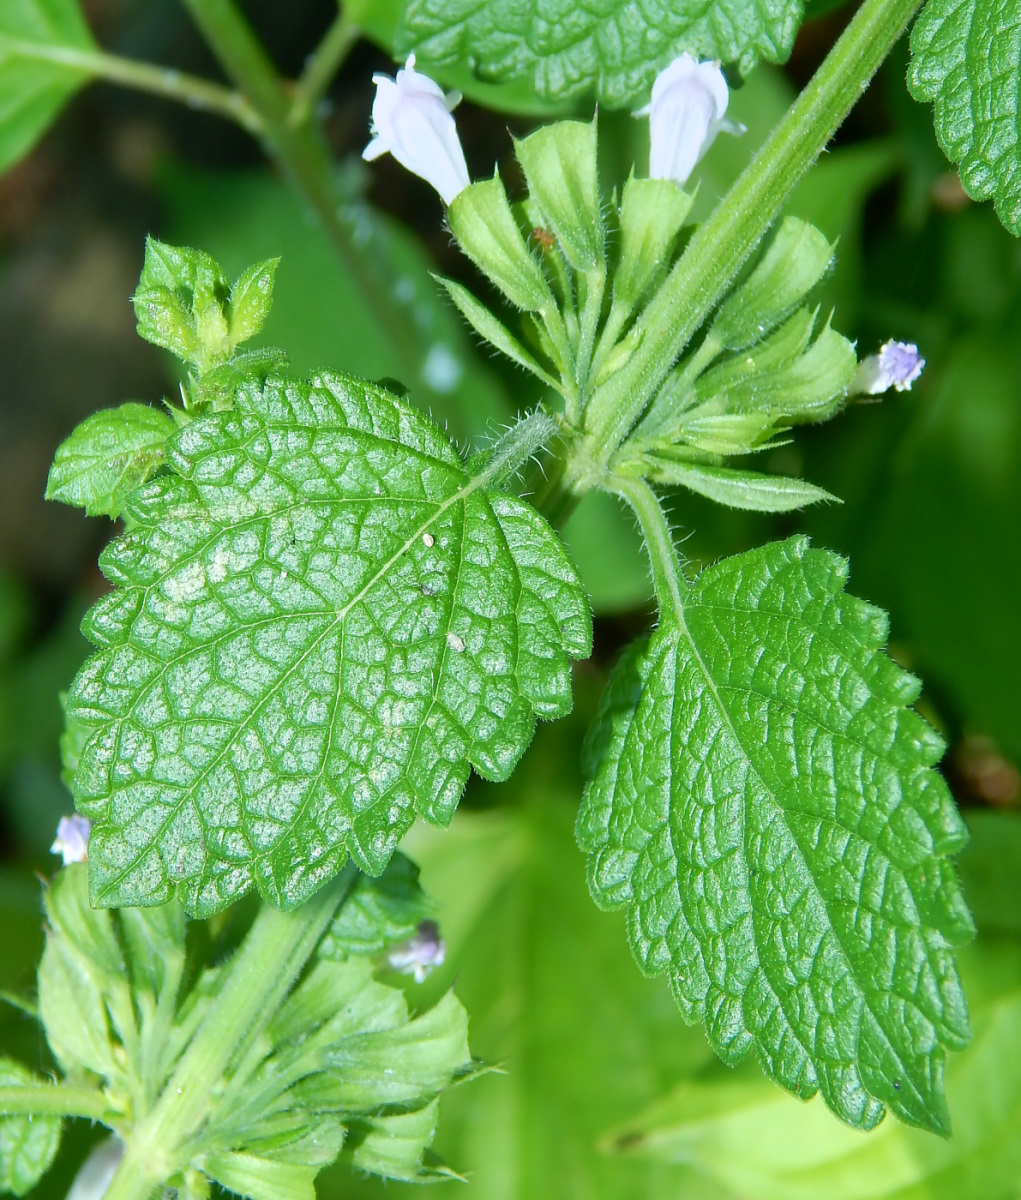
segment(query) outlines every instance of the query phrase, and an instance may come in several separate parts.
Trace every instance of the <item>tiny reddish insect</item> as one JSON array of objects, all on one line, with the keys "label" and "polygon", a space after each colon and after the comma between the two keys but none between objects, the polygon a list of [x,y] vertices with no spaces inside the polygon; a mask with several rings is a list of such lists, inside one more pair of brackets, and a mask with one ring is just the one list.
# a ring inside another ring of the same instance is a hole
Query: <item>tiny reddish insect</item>
[{"label": "tiny reddish insect", "polygon": [[542,250],[547,252],[553,249],[556,243],[556,237],[552,230],[542,227],[535,227],[532,231],[532,237]]}]

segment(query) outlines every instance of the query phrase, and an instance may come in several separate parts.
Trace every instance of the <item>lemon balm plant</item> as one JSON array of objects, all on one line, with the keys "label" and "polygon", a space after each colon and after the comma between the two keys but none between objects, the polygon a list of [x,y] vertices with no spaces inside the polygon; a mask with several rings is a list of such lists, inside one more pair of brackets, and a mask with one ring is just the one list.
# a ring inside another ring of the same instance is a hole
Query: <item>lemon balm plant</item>
[{"label": "lemon balm plant", "polygon": [[[974,933],[952,860],[968,835],[937,767],[944,742],[913,707],[921,684],[886,656],[887,617],[847,591],[848,563],[797,535],[692,571],[681,555],[662,500],[674,488],[738,509],[781,514],[834,498],[812,482],[756,468],[756,457],[857,399],[910,388],[925,366],[916,345],[892,339],[863,359],[813,297],[838,248],[783,207],[914,15],[914,0],[865,0],[784,118],[706,219],[692,225],[690,176],[720,133],[740,136],[720,59],[743,70],[788,53],[802,10],[729,0],[707,25],[685,6],[618,7],[558,44],[544,2],[476,8],[412,0],[387,43],[408,56],[394,77],[377,73],[367,161],[388,154],[436,188],[452,238],[483,279],[489,300],[453,277],[435,279],[476,335],[535,381],[519,420],[483,446],[458,446],[407,393],[339,372],[289,373],[285,350],[246,349],[270,313],[277,260],[258,262],[233,280],[204,252],[150,238],[134,302],[139,334],[181,360],[181,394],[157,408],[131,403],[89,416],[56,451],[46,495],[123,523],[99,560],[110,586],[83,621],[94,650],[68,688],[62,754],[77,813],[61,822],[54,848],[64,861],[45,888],[46,947],[39,966],[37,1015],[56,1069],[49,1078],[0,1060],[0,1187],[25,1195],[52,1163],[67,1119],[98,1121],[112,1134],[83,1171],[81,1186],[120,1200],[224,1190],[261,1200],[313,1195],[316,1173],[335,1161],[391,1180],[438,1180],[454,1172],[430,1153],[443,1092],[482,1069],[467,1047],[468,1014],[451,991],[419,1010],[412,990],[445,955],[437,914],[400,844],[416,822],[451,823],[470,774],[506,781],[529,746],[537,723],[572,711],[572,666],[592,651],[590,602],[556,526],[586,492],[605,492],[634,514],[645,546],[658,616],[610,674],[586,742],[575,832],[596,906],[623,910],[637,967],[667,980],[681,1013],[729,1065],[754,1053],[768,1077],[801,1099],[820,1093],[836,1119],[869,1131],[890,1111],[898,1121],[949,1137],[944,1064],[971,1036],[954,954]],[[258,135],[322,222],[373,311],[392,303],[345,221],[315,104],[362,26],[381,38],[387,20],[363,1],[342,13],[296,85],[285,86],[232,0],[185,0],[236,90],[100,52],[73,0],[13,0],[0,25],[0,160],[23,154],[72,90],[100,77],[209,107]],[[543,123],[513,145],[524,186],[470,177],[449,95],[424,67],[439,76],[528,87],[537,100],[573,100],[586,111]],[[972,76],[946,64],[958,49],[935,0],[916,26],[912,87],[937,99],[937,127]],[[649,119],[650,155],[615,180],[600,165],[590,94]],[[965,183],[1009,212],[1011,183],[968,144]]]}]

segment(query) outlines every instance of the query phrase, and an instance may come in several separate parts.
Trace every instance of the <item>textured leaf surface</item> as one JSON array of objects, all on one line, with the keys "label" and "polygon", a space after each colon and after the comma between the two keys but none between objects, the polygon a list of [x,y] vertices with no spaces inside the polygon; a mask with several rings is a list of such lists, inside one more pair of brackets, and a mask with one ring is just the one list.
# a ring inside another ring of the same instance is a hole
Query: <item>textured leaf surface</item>
[{"label": "textured leaf surface", "polygon": [[48,51],[91,51],[95,48],[77,0],[4,0],[0,7],[0,170],[4,170],[28,152],[57,114],[64,103],[88,78],[87,73],[71,65],[66,59],[55,61],[47,57]]},{"label": "textured leaf surface", "polygon": [[[61,1123],[57,1118],[34,1116],[0,1116],[0,1194],[11,1193],[17,1196],[24,1196],[49,1168],[58,1148],[61,1132]],[[37,1084],[42,1082],[22,1065],[7,1059],[0,1059],[0,1087]]]},{"label": "textured leaf surface", "polygon": [[236,410],[195,421],[176,435],[167,459],[174,471],[136,491],[128,510],[135,527],[103,554],[102,567],[119,587],[91,610],[82,627],[103,650],[87,662],[68,695],[68,717],[100,727],[81,753],[75,780],[77,804],[93,821],[89,862],[94,900],[105,905],[156,904],[176,890],[191,912],[213,912],[255,885],[274,905],[297,905],[337,870],[349,853],[372,875],[381,872],[416,812],[434,822],[449,822],[472,764],[487,778],[505,779],[530,740],[536,716],[561,716],[572,706],[569,657],[589,653],[591,620],[574,571],[553,532],[530,507],[469,474],[449,440],[429,420],[382,389],[340,375],[322,375],[311,383],[249,383],[236,395]]},{"label": "textured leaf surface", "polygon": [[907,80],[916,100],[934,102],[934,122],[938,141],[949,158],[960,166],[960,177],[966,191],[975,200],[993,199],[1001,221],[1014,235],[1021,235],[1021,66],[1018,47],[1021,42],[1021,2],[1017,0],[929,0],[913,27],[910,40],[912,59]]},{"label": "textured leaf surface", "polygon": [[167,412],[137,403],[128,403],[114,409],[97,412],[86,418],[58,448],[48,477],[46,497],[83,508],[88,515],[120,516],[128,494],[151,476],[163,461],[166,443],[176,427]]},{"label": "textured leaf surface", "polygon": [[647,97],[656,73],[684,50],[703,58],[735,63],[746,74],[758,60],[783,61],[789,53],[804,9],[799,0],[637,0],[605,0],[569,6],[554,0],[498,0],[489,4],[474,0],[410,0],[396,38],[399,54],[414,50],[426,63],[467,65],[479,79],[502,82],[526,78],[544,100],[562,99],[595,91],[600,102],[619,107]]},{"label": "textured leaf surface", "polygon": [[375,954],[394,944],[413,937],[424,919],[435,915],[435,907],[419,885],[419,868],[404,855],[398,852],[394,855],[383,874],[375,879],[361,873],[320,944],[318,952],[324,958],[341,960],[352,954]]},{"label": "textured leaf surface", "polygon": [[909,1123],[945,1131],[944,1051],[968,1040],[967,1015],[950,948],[966,941],[973,928],[947,857],[963,845],[967,834],[941,778],[931,768],[944,750],[939,736],[908,706],[920,687],[880,651],[889,629],[884,614],[843,592],[847,564],[794,538],[729,559],[705,571],[652,637],[629,652],[613,676],[589,745],[591,773],[577,827],[594,897],[602,907],[627,907],[631,945],[643,971],[667,974],[684,1015],[704,1021],[711,1044],[727,1062],[738,1061],[754,1044],[769,1074],[802,1097],[821,1091],[832,1110],[851,1124],[871,1128],[889,1107]]}]

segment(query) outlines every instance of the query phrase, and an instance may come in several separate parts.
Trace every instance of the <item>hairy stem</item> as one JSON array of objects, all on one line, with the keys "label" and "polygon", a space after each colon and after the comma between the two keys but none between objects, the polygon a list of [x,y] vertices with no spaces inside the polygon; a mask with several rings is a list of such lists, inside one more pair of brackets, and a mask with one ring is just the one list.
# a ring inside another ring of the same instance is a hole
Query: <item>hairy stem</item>
[{"label": "hairy stem", "polygon": [[78,1117],[96,1121],[109,1117],[111,1107],[103,1094],[96,1089],[66,1084],[33,1084],[0,1086],[0,1116],[26,1115],[45,1116]]},{"label": "hairy stem", "polygon": [[713,308],[779,212],[789,195],[832,137],[914,14],[920,0],[865,0],[816,73],[764,145],[709,218],[695,232],[674,269],[639,319],[641,338],[629,361],[596,392],[587,409],[588,454],[605,463],[628,434],[672,365]]},{"label": "hairy stem", "polygon": [[371,312],[379,327],[393,331],[392,351],[395,356],[395,372],[411,384],[417,376],[417,367],[407,354],[407,338],[400,335],[403,320],[378,280],[378,272],[354,247],[349,228],[341,213],[347,201],[338,184],[333,156],[320,127],[311,117],[294,124],[291,100],[276,69],[233,0],[182,0],[219,62],[260,117],[264,127],[264,141],[268,151],[320,221],[331,240],[347,274],[355,281],[363,303]]},{"label": "hairy stem", "polygon": [[145,1200],[173,1174],[187,1167],[187,1147],[213,1113],[216,1093],[223,1076],[266,1027],[300,973],[358,873],[350,862],[342,873],[295,912],[286,913],[264,906],[232,963],[229,976],[215,1004],[193,1038],[154,1107],[127,1138],[124,1158],[105,1195],[105,1200]]},{"label": "hairy stem", "polygon": [[159,95],[182,103],[189,107],[210,112],[235,121],[253,135],[261,136],[264,131],[264,123],[260,115],[242,94],[219,84],[166,67],[146,63],[98,51],[83,50],[73,47],[24,41],[0,35],[0,52],[3,56],[35,60],[65,67],[97,79]]}]

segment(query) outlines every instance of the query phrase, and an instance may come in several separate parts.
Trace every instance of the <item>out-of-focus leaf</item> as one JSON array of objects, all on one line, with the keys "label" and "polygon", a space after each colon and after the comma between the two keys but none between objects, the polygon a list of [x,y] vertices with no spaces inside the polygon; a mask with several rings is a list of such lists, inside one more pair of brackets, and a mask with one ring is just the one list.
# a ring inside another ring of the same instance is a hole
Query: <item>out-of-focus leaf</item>
[{"label": "out-of-focus leaf", "polygon": [[[414,236],[396,223],[376,213],[353,193],[345,217],[357,248],[394,302],[399,318],[391,328],[380,328],[365,304],[357,284],[343,269],[324,231],[313,223],[283,183],[264,172],[198,173],[175,167],[165,178],[163,191],[169,207],[168,228],[178,242],[203,246],[232,273],[240,272],[257,256],[281,256],[275,282],[273,308],[255,345],[285,346],[295,375],[333,366],[370,379],[393,378],[396,362],[409,357],[416,363],[416,377],[400,380],[410,391],[410,398],[460,437],[478,435],[507,420],[513,411],[504,391],[473,345],[460,317],[429,273],[431,264]],[[436,223],[443,221],[437,206]]]},{"label": "out-of-focus leaf", "polygon": [[[712,1056],[701,1034],[679,1020],[666,989],[641,977],[627,956],[622,919],[597,913],[587,894],[582,860],[573,844],[572,825],[579,790],[577,720],[544,731],[530,756],[499,795],[512,806],[488,813],[463,812],[439,838],[419,830],[408,849],[421,864],[426,891],[437,900],[439,922],[447,944],[447,960],[420,990],[427,1000],[456,978],[458,993],[470,1013],[473,1051],[501,1069],[443,1095],[436,1149],[469,1183],[440,1183],[436,1197],[481,1200],[676,1200],[682,1196],[706,1200],[717,1193],[685,1190],[697,1182],[688,1172],[655,1164],[607,1160],[595,1150],[600,1131],[660,1092],[680,1074],[702,1067]],[[352,1196],[351,1180],[333,1173],[319,1180],[322,1198]],[[412,1192],[390,1184],[385,1192],[371,1185],[355,1194],[411,1198]]]},{"label": "out-of-focus leaf", "polygon": [[0,171],[5,169],[30,150],[56,116],[67,99],[89,79],[89,72],[73,62],[75,51],[94,51],[95,46],[77,0],[4,0],[0,5]]},{"label": "out-of-focus leaf", "polygon": [[743,1200],[966,1200],[1017,1200],[1021,1175],[1021,954],[1016,943],[995,942],[965,951],[960,958],[966,987],[973,998],[974,1040],[963,1054],[952,1057],[947,1075],[947,1091],[955,1135],[946,1141],[888,1120],[866,1138],[835,1123],[820,1103],[799,1103],[742,1070],[736,1078],[685,1082],[637,1119],[615,1130],[603,1143],[609,1149],[666,1162],[687,1164],[733,1190]]}]

